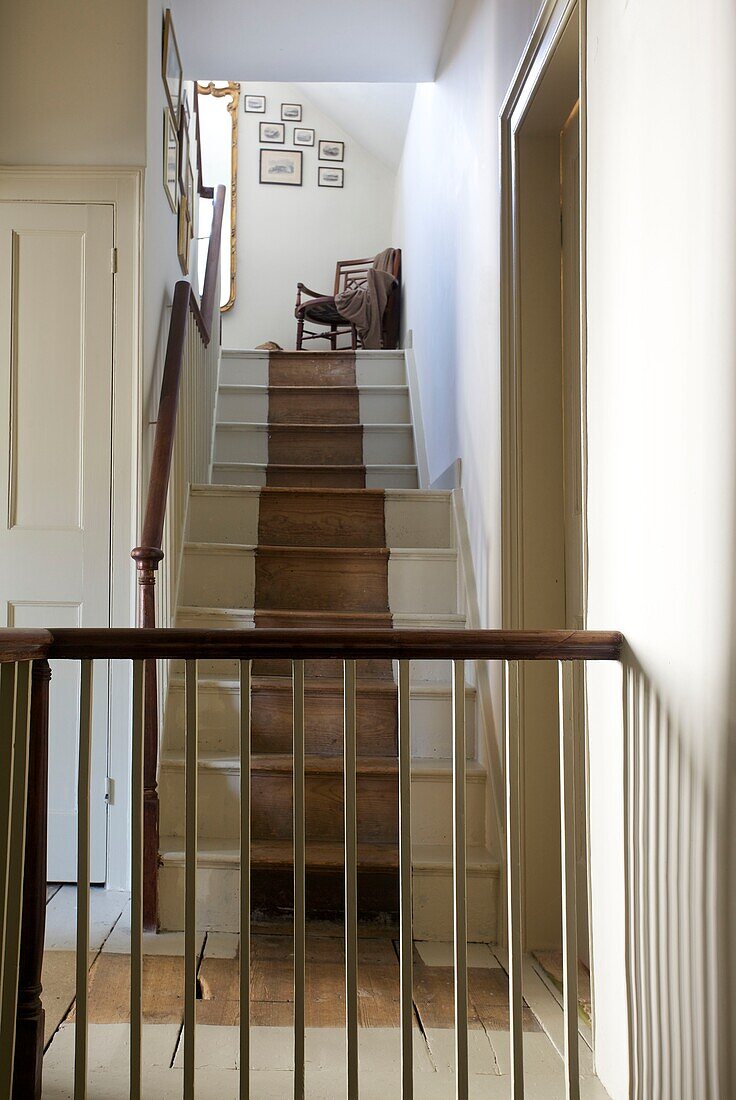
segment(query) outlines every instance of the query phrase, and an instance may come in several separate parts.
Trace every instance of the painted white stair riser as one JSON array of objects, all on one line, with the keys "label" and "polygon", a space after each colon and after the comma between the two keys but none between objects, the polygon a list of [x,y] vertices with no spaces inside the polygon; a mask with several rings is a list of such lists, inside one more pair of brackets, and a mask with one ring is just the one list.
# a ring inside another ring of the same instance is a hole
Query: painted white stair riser
[{"label": "painted white stair riser", "polygon": [[450,494],[427,494],[423,491],[407,492],[388,490],[385,497],[384,511],[385,515],[386,543],[389,548],[448,548],[453,547],[452,514]]},{"label": "painted white stair riser", "polygon": [[[415,758],[426,759],[450,760],[452,756],[452,702],[449,687],[440,692],[425,690],[415,681],[410,710],[412,754]],[[200,675],[198,696],[199,718],[199,746],[201,751],[225,752],[234,756],[238,748],[240,702],[238,684],[203,680]],[[184,684],[179,680],[170,681],[166,710],[164,742],[171,751],[184,751]],[[470,687],[466,692],[466,742],[468,759],[474,759],[476,750],[475,721],[475,692]]]},{"label": "painted white stair riser", "polygon": [[[413,872],[413,931],[415,939],[449,941],[453,935],[453,887],[452,870],[449,866],[441,870],[427,871],[415,868]],[[236,933],[239,929],[239,871],[234,867],[211,867],[199,866],[197,878],[197,927],[203,931],[216,930]],[[468,939],[472,941],[494,942],[497,934],[498,871],[492,868],[470,869],[467,878]],[[159,873],[160,915],[162,930],[181,930],[183,926],[184,900],[184,867],[175,863],[165,862]]]},{"label": "painted white stair riser", "polygon": [[179,600],[181,604],[202,607],[253,608],[255,595],[255,554],[253,549],[203,544],[189,544],[185,547]]},{"label": "painted white stair riser", "polygon": [[[391,387],[372,386],[359,389],[359,423],[364,424],[408,424],[411,418],[408,391],[405,387]],[[267,422],[269,417],[269,389],[262,386],[235,386],[221,383],[217,400],[217,422]]]},{"label": "painted white stair riser", "polygon": [[[198,835],[203,838],[225,837],[236,841],[238,835],[240,808],[240,775],[237,769],[214,768],[200,765],[198,780]],[[417,844],[450,844],[452,839],[452,775],[444,768],[441,774],[413,774],[412,779],[412,841]],[[167,835],[182,835],[184,831],[184,771],[180,762],[173,764],[163,761],[159,781],[162,832]],[[485,777],[476,767],[468,776],[466,787],[466,805],[467,843],[481,845],[484,838],[486,785]]]},{"label": "painted white stair riser", "polygon": [[[194,488],[190,493],[188,515],[188,541],[241,544],[256,544],[258,540],[258,527],[260,496],[257,490],[247,489],[240,491],[214,484],[210,486]],[[388,490],[385,499],[386,546],[393,548],[450,548],[452,544],[452,513],[449,493],[424,495],[422,491],[402,491]]]},{"label": "painted white stair riser", "polygon": [[359,389],[359,419],[362,424],[407,424],[411,422],[411,414],[408,390],[404,387],[396,388],[373,386],[364,386]]},{"label": "painted white stair riser", "polygon": [[[406,374],[404,357],[402,351],[396,354],[361,352],[356,354],[356,381],[358,386],[375,385],[406,385]],[[223,384],[268,386],[269,378],[269,362],[268,355],[251,353],[247,356],[231,351],[224,351],[221,362],[219,380]]]},{"label": "painted white stair riser", "polygon": [[[215,434],[214,457],[215,464],[237,462],[266,464],[269,460],[268,449],[269,424],[265,423],[229,424],[217,423]],[[386,424],[382,425],[368,425],[363,428],[363,464],[370,465],[414,464],[415,459],[412,427],[407,424],[401,425]]]},{"label": "painted white stair riser", "polygon": [[[366,468],[366,488],[401,489],[415,489],[419,486],[416,465],[375,465]],[[235,463],[216,463],[213,467],[213,480],[216,484],[239,486],[262,486],[266,484],[266,463]]]},{"label": "painted white stair riser", "polygon": [[388,566],[389,607],[392,612],[417,614],[428,613],[453,613],[457,611],[458,600],[457,591],[457,556],[454,550],[399,550],[391,550]]}]

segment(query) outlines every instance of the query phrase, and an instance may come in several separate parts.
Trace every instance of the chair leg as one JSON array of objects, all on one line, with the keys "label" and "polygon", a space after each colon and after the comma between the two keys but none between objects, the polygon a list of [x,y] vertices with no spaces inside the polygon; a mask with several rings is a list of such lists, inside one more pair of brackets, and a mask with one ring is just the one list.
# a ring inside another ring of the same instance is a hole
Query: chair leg
[{"label": "chair leg", "polygon": [[357,329],[355,325],[351,325],[351,346],[353,351],[357,350],[358,346]]},{"label": "chair leg", "polygon": [[297,325],[296,349],[300,351],[303,349],[303,342],[304,322],[303,318],[299,318]]},{"label": "chair leg", "polygon": [[333,323],[330,330],[330,346],[333,351],[337,350],[337,326]]}]

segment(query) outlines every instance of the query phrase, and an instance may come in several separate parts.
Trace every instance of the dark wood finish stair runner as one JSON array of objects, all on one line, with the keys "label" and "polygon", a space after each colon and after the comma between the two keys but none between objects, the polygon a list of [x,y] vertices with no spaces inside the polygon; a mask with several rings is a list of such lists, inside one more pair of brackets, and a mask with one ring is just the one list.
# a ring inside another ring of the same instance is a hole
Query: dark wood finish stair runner
[{"label": "dark wood finish stair runner", "polygon": [[[269,432],[266,486],[260,494],[255,594],[255,627],[298,626],[391,628],[383,490],[366,490],[355,358],[352,354],[276,353],[269,358]],[[254,661],[252,688],[252,881],[254,909],[265,915],[288,911],[292,903],[292,672],[288,661]],[[357,799],[359,850],[359,906],[364,919],[396,914],[398,900],[397,695],[389,660],[358,662],[357,718],[358,754]],[[305,666],[307,902],[311,916],[338,915],[343,908],[343,694],[341,663],[310,659]]]}]

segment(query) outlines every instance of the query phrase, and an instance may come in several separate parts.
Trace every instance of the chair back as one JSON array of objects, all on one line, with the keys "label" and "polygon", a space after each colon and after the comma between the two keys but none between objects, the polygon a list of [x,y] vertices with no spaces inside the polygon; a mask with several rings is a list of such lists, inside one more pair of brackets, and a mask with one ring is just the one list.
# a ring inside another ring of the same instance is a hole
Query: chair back
[{"label": "chair back", "polygon": [[399,284],[390,292],[386,306],[382,323],[382,332],[383,348],[393,349],[398,346],[400,327],[401,293],[401,250],[393,248],[374,257],[338,261],[336,267],[334,292],[335,296],[344,291],[351,290],[365,286],[368,270],[377,265],[378,260],[382,269],[390,272]]}]

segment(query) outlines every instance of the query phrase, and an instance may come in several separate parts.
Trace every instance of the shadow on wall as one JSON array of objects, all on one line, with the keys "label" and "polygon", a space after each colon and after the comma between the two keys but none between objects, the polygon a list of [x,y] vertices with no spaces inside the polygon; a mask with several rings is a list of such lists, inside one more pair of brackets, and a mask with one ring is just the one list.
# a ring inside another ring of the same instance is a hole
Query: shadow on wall
[{"label": "shadow on wall", "polygon": [[712,1055],[719,1023],[718,989],[725,959],[718,950],[718,902],[722,864],[719,848],[719,795],[691,755],[686,736],[644,668],[629,649],[623,657],[624,783],[627,984],[629,1008],[629,1050],[630,1096],[636,1100],[649,1100],[653,1097],[714,1098],[726,1095],[719,1090],[719,1072]]}]

